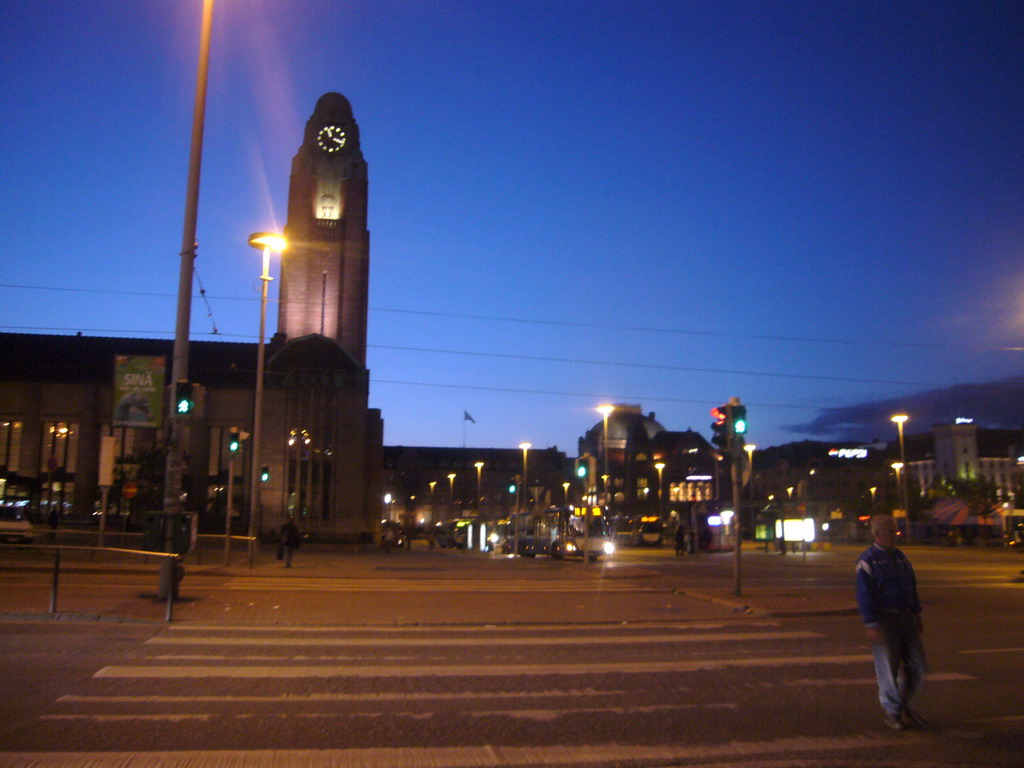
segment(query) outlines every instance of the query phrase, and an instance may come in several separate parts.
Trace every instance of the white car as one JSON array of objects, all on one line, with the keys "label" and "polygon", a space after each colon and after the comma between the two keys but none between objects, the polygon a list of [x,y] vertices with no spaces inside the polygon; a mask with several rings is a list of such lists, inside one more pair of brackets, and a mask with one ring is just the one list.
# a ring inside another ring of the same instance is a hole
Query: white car
[{"label": "white car", "polygon": [[19,507],[8,504],[0,504],[0,542],[10,542],[31,543],[33,535],[33,528],[23,510]]}]

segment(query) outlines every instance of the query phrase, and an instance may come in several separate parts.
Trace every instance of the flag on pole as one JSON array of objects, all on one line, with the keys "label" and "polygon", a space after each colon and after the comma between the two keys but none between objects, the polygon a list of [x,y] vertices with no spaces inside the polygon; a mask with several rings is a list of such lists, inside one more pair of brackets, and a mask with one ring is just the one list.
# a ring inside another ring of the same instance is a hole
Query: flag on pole
[{"label": "flag on pole", "polygon": [[469,412],[464,410],[464,421],[468,421],[474,423],[475,425],[475,419],[468,413]]}]

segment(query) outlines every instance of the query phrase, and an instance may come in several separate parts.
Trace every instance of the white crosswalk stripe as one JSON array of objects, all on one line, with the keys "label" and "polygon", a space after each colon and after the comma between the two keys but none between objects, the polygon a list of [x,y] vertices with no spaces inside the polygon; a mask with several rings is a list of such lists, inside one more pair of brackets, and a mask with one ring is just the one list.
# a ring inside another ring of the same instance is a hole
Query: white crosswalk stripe
[{"label": "white crosswalk stripe", "polygon": [[[99,648],[92,678],[71,684],[37,720],[54,744],[66,745],[68,751],[0,752],[0,765],[16,768],[94,768],[111,765],[128,768],[289,766],[349,768],[484,768],[488,766],[600,765],[760,759],[878,749],[930,738],[921,734],[853,733],[840,730],[827,734],[803,721],[779,723],[770,735],[754,739],[714,738],[708,727],[749,709],[769,708],[777,700],[828,702],[835,689],[859,692],[868,703],[873,698],[870,656],[857,644],[844,645],[814,631],[785,629],[770,621],[741,620],[624,626],[364,627],[169,626],[112,660]],[[103,744],[127,744],[149,728],[165,734],[161,752],[147,749],[89,750],[80,747],[87,734],[100,734]],[[968,676],[938,673],[930,681],[955,684]],[[312,740],[329,748],[309,748]]]}]

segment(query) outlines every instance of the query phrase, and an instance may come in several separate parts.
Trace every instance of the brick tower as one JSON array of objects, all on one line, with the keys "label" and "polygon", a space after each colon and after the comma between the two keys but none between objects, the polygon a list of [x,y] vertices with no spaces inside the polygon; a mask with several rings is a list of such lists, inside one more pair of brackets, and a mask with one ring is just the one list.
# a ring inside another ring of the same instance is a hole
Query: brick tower
[{"label": "brick tower", "polygon": [[356,362],[365,367],[369,265],[369,234],[367,228],[367,166],[360,147],[359,129],[347,99],[339,93],[327,93],[320,98],[306,126],[302,145],[293,159],[285,235],[290,245],[282,259],[278,332],[290,339],[317,333],[337,341]]}]

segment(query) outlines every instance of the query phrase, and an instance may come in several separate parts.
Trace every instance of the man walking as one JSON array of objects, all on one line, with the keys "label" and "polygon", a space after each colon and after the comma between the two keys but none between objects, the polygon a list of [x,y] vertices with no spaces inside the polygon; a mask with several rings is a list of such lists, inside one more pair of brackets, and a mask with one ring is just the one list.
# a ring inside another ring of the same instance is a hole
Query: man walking
[{"label": "man walking", "polygon": [[887,727],[903,731],[907,726],[927,727],[928,723],[909,706],[923,684],[926,672],[926,663],[921,637],[921,608],[913,569],[905,554],[895,546],[899,528],[890,515],[876,515],[870,520],[874,543],[860,555],[856,567],[857,601],[873,651],[880,702],[885,712],[884,720]]},{"label": "man walking", "polygon": [[294,550],[300,546],[301,540],[301,535],[299,530],[294,521],[294,517],[290,515],[288,519],[281,529],[280,536],[280,545],[285,563],[285,567],[291,567]]}]

